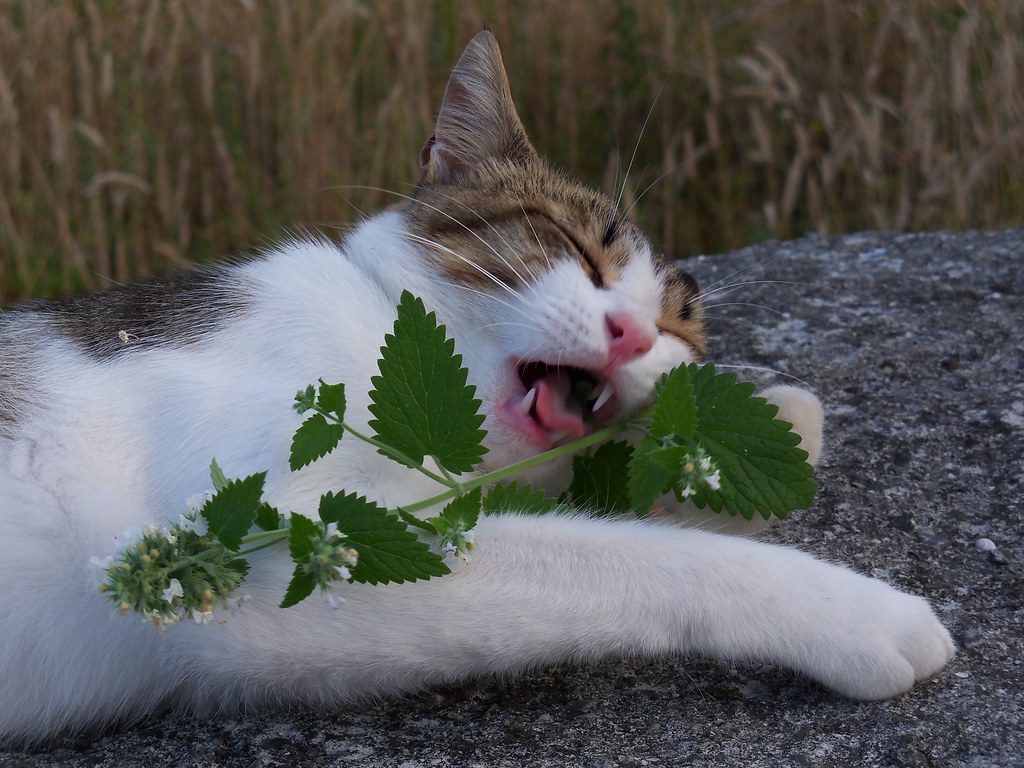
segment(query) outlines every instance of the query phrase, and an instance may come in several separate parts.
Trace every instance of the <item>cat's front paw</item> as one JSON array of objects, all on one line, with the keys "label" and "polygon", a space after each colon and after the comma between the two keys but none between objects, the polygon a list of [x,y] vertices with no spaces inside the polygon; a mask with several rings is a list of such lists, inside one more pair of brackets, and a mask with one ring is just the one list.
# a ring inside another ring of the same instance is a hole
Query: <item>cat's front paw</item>
[{"label": "cat's front paw", "polygon": [[823,441],[823,426],[824,418],[822,404],[815,395],[805,390],[787,385],[777,385],[758,393],[779,408],[777,418],[792,424],[792,430],[802,438],[799,447],[808,452],[808,462],[813,466],[817,465],[822,451]]},{"label": "cat's front paw", "polygon": [[918,681],[929,678],[940,670],[955,654],[955,646],[947,630],[937,618],[926,600],[899,591],[882,582],[865,579],[870,588],[862,584],[857,591],[870,594],[847,595],[853,599],[825,632],[814,663],[806,671],[829,687],[851,698],[869,700],[890,698],[908,690]]}]

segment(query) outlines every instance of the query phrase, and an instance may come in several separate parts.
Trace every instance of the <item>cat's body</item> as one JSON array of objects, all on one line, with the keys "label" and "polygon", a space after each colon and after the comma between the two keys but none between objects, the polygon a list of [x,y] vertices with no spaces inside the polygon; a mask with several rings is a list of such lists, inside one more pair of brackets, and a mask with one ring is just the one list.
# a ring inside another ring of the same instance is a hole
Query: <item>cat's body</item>
[{"label": "cat's body", "polygon": [[[297,474],[287,471],[288,446],[299,417],[287,406],[296,390],[318,378],[346,383],[352,425],[365,427],[371,376],[402,289],[419,294],[454,336],[487,415],[489,467],[530,455],[584,429],[581,406],[566,391],[580,370],[614,392],[596,415],[606,419],[646,403],[661,372],[699,357],[704,342],[696,284],[653,253],[645,237],[616,213],[613,203],[552,173],[536,158],[514,113],[494,39],[486,31],[474,39],[452,77],[433,138],[424,151],[425,180],[408,206],[365,221],[342,243],[295,241],[252,261],[58,305],[39,305],[0,315],[0,739],[41,739],[62,730],[139,716],[163,704],[197,712],[295,701],[327,706],[364,696],[565,660],[689,651],[730,659],[768,659],[796,669],[851,697],[894,696],[940,668],[952,656],[953,644],[924,601],[795,551],[678,527],[673,515],[655,522],[504,515],[481,520],[473,563],[451,576],[403,585],[341,587],[344,605],[334,612],[315,599],[286,610],[277,608],[292,568],[286,553],[270,549],[256,555],[244,589],[253,599],[219,624],[174,626],[162,637],[138,618],[114,617],[87,562],[127,528],[179,519],[188,497],[208,487],[211,456],[233,477],[269,468],[266,497],[282,509],[312,513],[324,489],[352,489],[391,506],[431,496],[438,488],[353,439]],[[802,436],[813,461],[820,450],[821,410],[813,396],[780,387],[767,394]],[[555,488],[565,475],[563,464],[531,478]]]}]

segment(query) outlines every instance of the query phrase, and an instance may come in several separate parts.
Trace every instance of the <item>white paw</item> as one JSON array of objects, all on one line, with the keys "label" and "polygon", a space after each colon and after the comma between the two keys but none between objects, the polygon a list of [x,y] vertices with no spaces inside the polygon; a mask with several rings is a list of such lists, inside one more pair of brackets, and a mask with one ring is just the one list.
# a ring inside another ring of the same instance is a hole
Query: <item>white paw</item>
[{"label": "white paw", "polygon": [[863,582],[844,596],[845,603],[835,605],[833,619],[824,628],[812,660],[803,670],[837,692],[856,699],[872,700],[893,697],[910,689],[915,682],[933,676],[954,656],[955,646],[948,632],[936,617],[926,600],[901,592],[879,581],[855,577]]},{"label": "white paw", "polygon": [[778,385],[758,393],[779,408],[777,418],[792,424],[794,432],[801,436],[800,447],[808,453],[808,461],[812,466],[817,464],[821,454],[823,442],[822,436],[824,419],[822,406],[818,398],[808,391],[787,385]]}]

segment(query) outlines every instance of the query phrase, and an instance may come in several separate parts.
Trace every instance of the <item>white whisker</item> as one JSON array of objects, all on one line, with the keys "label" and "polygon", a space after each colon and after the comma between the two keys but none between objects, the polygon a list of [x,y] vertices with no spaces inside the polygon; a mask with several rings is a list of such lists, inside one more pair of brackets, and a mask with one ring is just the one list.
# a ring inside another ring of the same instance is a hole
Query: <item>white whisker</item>
[{"label": "white whisker", "polygon": [[619,209],[628,182],[628,178],[630,173],[647,126],[657,104],[664,87],[664,81],[658,91],[644,121],[639,134],[629,163],[625,172],[618,196],[615,202],[615,208]]},{"label": "white whisker", "polygon": [[779,310],[760,304],[744,302],[724,302],[722,303],[717,303],[704,305],[703,310],[712,309],[721,307],[736,306],[750,307],[766,311],[783,317],[785,313]]},{"label": "white whisker", "polygon": [[794,375],[773,368],[746,364],[727,364],[715,362],[714,364],[716,368],[744,370],[750,370],[765,373],[770,373],[797,382],[812,391],[821,394],[819,390],[808,382]]},{"label": "white whisker", "polygon": [[551,260],[546,251],[536,231],[521,201],[520,203],[520,207],[528,224],[530,225],[531,230],[533,233],[536,241],[545,259],[548,269],[550,269],[552,265]]},{"label": "white whisker", "polygon": [[372,190],[394,195],[407,201],[421,205],[441,215],[462,227],[477,239],[509,268],[523,284],[529,283],[502,254],[476,232],[452,215],[441,209],[412,196],[403,194],[395,191],[373,186],[344,185],[349,188]]},{"label": "white whisker", "polygon": [[[536,276],[530,268],[528,264],[497,228],[485,217],[473,208],[464,202],[452,196],[439,192],[435,191],[435,193],[461,206],[474,215],[488,226],[498,237],[506,247],[511,255],[515,257],[532,280],[536,280]],[[522,204],[520,201],[520,206],[522,209]]]},{"label": "white whisker", "polygon": [[451,248],[428,238],[411,232],[404,232],[402,236],[434,248],[457,258],[487,277],[506,291],[524,303],[529,303],[521,294],[498,277],[482,266]]},{"label": "white whisker", "polygon": [[754,285],[772,284],[802,286],[807,287],[808,283],[797,281],[771,280],[751,280],[721,285],[712,289],[705,289],[697,296],[702,302],[712,296],[728,291],[736,290],[743,287]]}]

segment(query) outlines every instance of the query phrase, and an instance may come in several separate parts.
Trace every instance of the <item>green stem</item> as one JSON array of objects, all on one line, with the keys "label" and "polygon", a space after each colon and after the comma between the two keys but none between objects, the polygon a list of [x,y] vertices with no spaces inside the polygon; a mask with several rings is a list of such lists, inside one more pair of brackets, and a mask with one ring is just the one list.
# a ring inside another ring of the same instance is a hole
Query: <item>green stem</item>
[{"label": "green stem", "polygon": [[331,413],[314,404],[309,408],[340,426],[355,437],[375,447],[390,457],[405,465],[415,469],[440,484],[453,489],[458,488],[459,484],[455,481],[445,472],[445,478],[425,468],[421,462],[415,461],[401,451],[388,444],[360,432],[344,421],[340,421]]},{"label": "green stem", "polygon": [[463,481],[460,488],[455,488],[424,500],[408,505],[403,505],[402,509],[409,513],[424,510],[462,495],[479,487],[495,483],[545,463],[577,452],[588,447],[608,441],[635,426],[634,422],[630,421],[606,427],[580,439],[494,471]]},{"label": "green stem", "polygon": [[279,528],[279,529],[268,531],[264,531],[247,535],[242,538],[243,545],[264,542],[272,543],[289,536],[290,528]]}]

